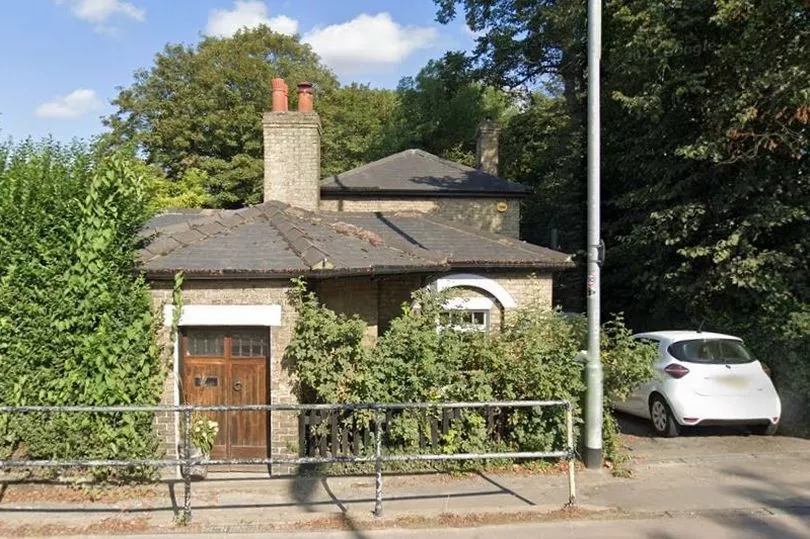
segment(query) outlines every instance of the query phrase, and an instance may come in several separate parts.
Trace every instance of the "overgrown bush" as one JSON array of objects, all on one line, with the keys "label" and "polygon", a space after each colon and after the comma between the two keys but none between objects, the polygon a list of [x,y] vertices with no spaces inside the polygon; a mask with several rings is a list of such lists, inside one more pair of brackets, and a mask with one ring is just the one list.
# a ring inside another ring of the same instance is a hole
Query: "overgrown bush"
[{"label": "overgrown bush", "polygon": [[[751,324],[733,329],[737,335],[742,337],[756,358],[763,361],[772,370],[772,376],[782,402],[782,416],[780,420],[780,432],[795,435],[806,436],[810,435],[810,312],[793,312],[791,316],[766,324],[760,316],[759,325]],[[730,323],[728,327],[734,328]]]},{"label": "overgrown bush", "polygon": [[[490,335],[472,331],[437,330],[437,323],[443,319],[446,296],[423,290],[414,293],[414,306],[407,305],[372,349],[363,347],[364,323],[358,318],[337,314],[321,305],[301,280],[296,282],[292,300],[300,312],[294,336],[285,356],[286,366],[298,375],[300,396],[306,402],[326,403],[355,402],[418,402],[567,399],[574,402],[578,424],[585,391],[583,365],[573,359],[585,344],[585,324],[567,319],[557,312],[534,308],[511,313],[499,333]],[[494,440],[482,414],[467,410],[453,421],[452,429],[441,438],[441,450],[448,452],[508,449],[535,451],[558,449],[565,444],[564,416],[559,409],[544,408],[539,410],[521,409],[506,410],[499,436]],[[606,394],[625,394],[632,386],[651,378],[655,349],[634,341],[620,316],[604,324],[602,339]],[[427,412],[411,412],[392,417],[385,441],[391,451],[414,451],[419,449],[420,426],[425,433]],[[607,406],[604,449],[608,460],[618,459],[617,431]]]},{"label": "overgrown bush", "polygon": [[[161,369],[150,300],[144,280],[133,275],[137,233],[146,218],[142,182],[123,157],[97,158],[84,146],[63,147],[49,141],[39,144],[28,142],[15,146],[7,144],[0,147],[0,373],[0,402],[11,405],[155,405],[159,399]],[[157,445],[150,414],[62,414],[0,415],[0,454],[34,458],[103,458],[146,457],[154,455]]]}]

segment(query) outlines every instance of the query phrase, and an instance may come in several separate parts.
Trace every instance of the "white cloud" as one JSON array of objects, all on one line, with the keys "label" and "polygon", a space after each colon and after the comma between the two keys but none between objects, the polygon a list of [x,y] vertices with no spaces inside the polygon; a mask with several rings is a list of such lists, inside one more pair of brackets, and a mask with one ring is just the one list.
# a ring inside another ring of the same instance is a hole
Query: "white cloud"
[{"label": "white cloud", "polygon": [[111,18],[119,15],[128,18],[141,22],[145,20],[145,10],[137,7],[132,3],[122,0],[56,0],[57,4],[61,4],[66,1],[69,3],[71,12],[77,17],[83,20],[99,25],[105,23]]},{"label": "white cloud", "polygon": [[266,4],[262,1],[256,0],[236,0],[233,10],[212,10],[209,15],[205,33],[210,36],[223,37],[231,37],[239,30],[243,28],[252,29],[264,24],[274,31],[283,34],[292,35],[298,32],[298,21],[283,15],[270,17]]},{"label": "white cloud", "polygon": [[349,21],[324,27],[316,27],[304,37],[304,41],[309,43],[327,64],[339,72],[351,72],[367,67],[377,67],[397,64],[416,50],[433,46],[439,34],[435,28],[427,27],[407,27],[396,23],[388,13],[380,13],[375,15],[361,14]]},{"label": "white cloud", "polygon": [[78,89],[65,96],[60,97],[52,101],[44,103],[36,108],[35,113],[36,117],[55,119],[64,119],[77,118],[86,114],[99,110],[103,107],[103,103],[97,96],[95,91],[90,89]]}]

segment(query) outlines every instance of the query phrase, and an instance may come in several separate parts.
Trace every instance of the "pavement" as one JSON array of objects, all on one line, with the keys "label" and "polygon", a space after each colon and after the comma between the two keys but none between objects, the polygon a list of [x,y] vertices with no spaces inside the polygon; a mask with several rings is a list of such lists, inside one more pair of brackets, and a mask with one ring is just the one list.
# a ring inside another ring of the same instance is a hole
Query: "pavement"
[{"label": "pavement", "polygon": [[664,539],[679,537],[761,537],[810,538],[810,440],[787,437],[756,437],[733,431],[708,431],[671,439],[654,438],[631,425],[623,439],[631,456],[632,478],[615,478],[606,470],[577,472],[577,508],[563,508],[568,498],[565,473],[529,473],[524,470],[459,475],[436,473],[385,475],[383,482],[383,516],[373,517],[375,478],[367,476],[269,478],[258,474],[210,473],[208,479],[192,484],[192,522],[184,527],[176,524],[183,502],[183,485],[169,479],[154,487],[109,490],[90,487],[78,490],[60,486],[16,483],[0,476],[0,536],[105,536],[109,534],[147,536],[178,533],[209,537],[235,533],[292,537],[306,533],[325,538],[421,537],[438,528],[445,537],[486,537],[508,535],[513,539],[524,537],[589,537],[597,532],[602,537],[646,537]]},{"label": "pavement", "polygon": [[[272,538],[333,539],[411,539],[439,536],[449,539],[490,539],[494,537],[508,537],[512,539],[542,539],[546,538],[591,539],[595,537],[614,539],[703,539],[707,538],[718,539],[798,539],[807,537],[810,529],[810,517],[765,516],[740,514],[712,518],[702,517],[664,518],[641,520],[579,521],[520,524],[509,524],[497,526],[481,526],[473,528],[444,528],[437,530],[392,529],[364,531],[335,531],[304,533],[297,532],[272,534]],[[227,534],[188,534],[183,539],[198,539],[225,538]],[[243,539],[256,539],[269,536],[265,534],[252,533],[238,536]],[[132,539],[143,539],[147,537],[165,539],[165,535],[131,535],[126,537]],[[104,536],[92,536],[85,539],[96,539]]]}]

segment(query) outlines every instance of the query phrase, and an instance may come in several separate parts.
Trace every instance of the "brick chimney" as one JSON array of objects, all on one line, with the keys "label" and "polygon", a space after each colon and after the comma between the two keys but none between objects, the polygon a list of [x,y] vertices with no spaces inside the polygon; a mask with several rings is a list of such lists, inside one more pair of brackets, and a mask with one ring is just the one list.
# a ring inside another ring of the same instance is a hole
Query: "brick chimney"
[{"label": "brick chimney", "polygon": [[263,114],[264,164],[264,188],[263,192],[265,201],[276,200],[311,211],[318,210],[320,198],[320,146],[321,126],[318,114],[313,109],[313,87],[311,83],[303,82],[298,85],[298,111],[288,111],[288,88],[284,80],[276,78],[272,82],[272,110]]},{"label": "brick chimney", "polygon": [[477,168],[482,171],[494,175],[498,176],[499,156],[499,142],[500,128],[496,123],[488,119],[481,122],[478,128],[476,147]]}]

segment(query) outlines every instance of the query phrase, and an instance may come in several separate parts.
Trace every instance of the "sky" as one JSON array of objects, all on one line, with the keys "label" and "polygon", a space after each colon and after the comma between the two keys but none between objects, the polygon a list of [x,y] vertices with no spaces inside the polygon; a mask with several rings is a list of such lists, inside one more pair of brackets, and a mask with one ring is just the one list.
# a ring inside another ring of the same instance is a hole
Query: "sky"
[{"label": "sky", "polygon": [[342,83],[359,82],[392,89],[403,76],[415,75],[429,59],[440,57],[447,51],[471,49],[475,38],[460,19],[443,26],[435,21],[436,6],[431,0],[15,0],[0,0],[0,100],[0,139],[52,136],[58,140],[90,137],[104,130],[100,118],[115,110],[110,103],[119,88],[131,85],[135,69],[152,67],[154,56],[168,43],[196,44],[204,35],[229,36],[240,28],[266,24],[279,33],[299,34],[336,73]]}]

